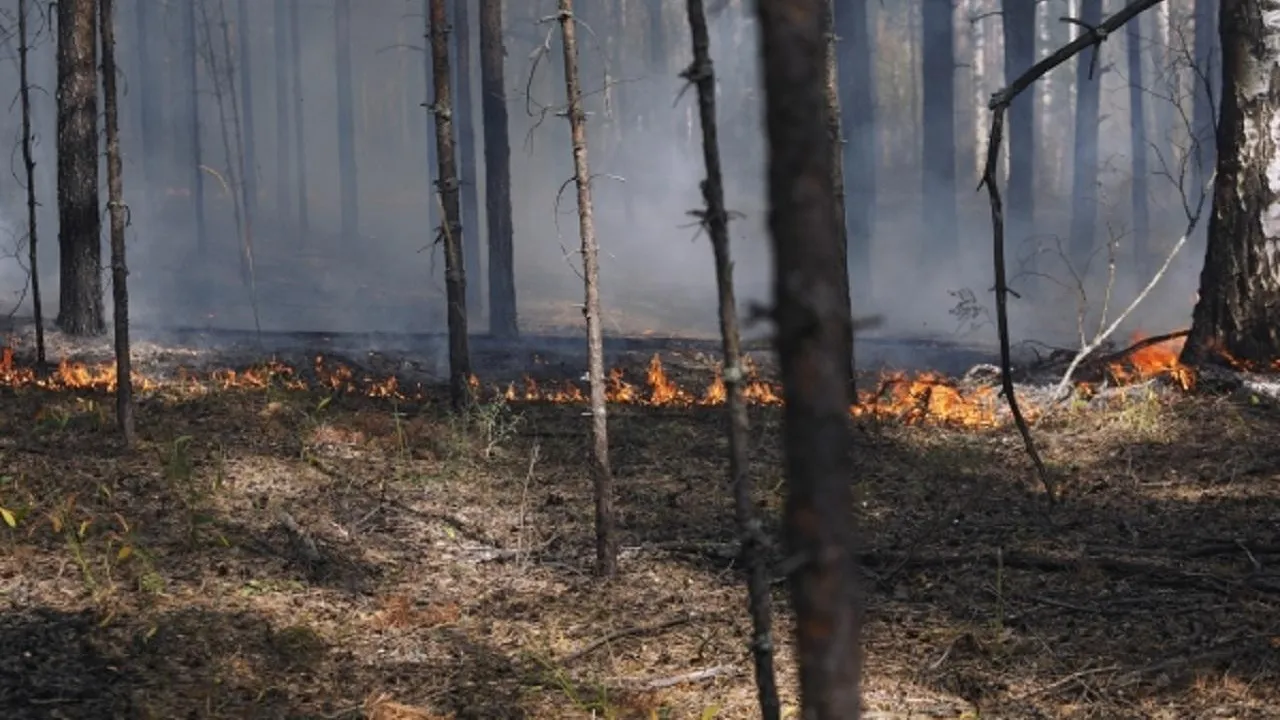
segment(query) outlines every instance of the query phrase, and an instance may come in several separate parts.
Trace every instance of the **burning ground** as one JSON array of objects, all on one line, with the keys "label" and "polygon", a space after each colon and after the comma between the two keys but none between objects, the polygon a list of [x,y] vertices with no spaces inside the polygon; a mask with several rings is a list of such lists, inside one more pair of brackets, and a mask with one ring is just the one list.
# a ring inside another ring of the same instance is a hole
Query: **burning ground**
[{"label": "burning ground", "polygon": [[[204,349],[153,343],[139,346],[140,450],[116,451],[102,349],[70,345],[55,337],[53,349],[68,361],[46,374],[29,369],[26,340],[4,358],[0,423],[0,603],[0,703],[12,717],[592,717],[752,717],[745,597],[735,563],[713,345],[633,346],[613,351],[613,437],[624,547],[620,578],[603,586],[588,575],[592,535],[586,436],[574,388],[581,366],[552,348],[478,355],[483,401],[461,419],[442,412],[429,353],[363,352],[299,341],[264,363],[259,348]],[[1266,394],[1242,390],[1229,394],[1174,362],[1176,345],[1153,345],[1151,351],[1087,365],[1071,401],[1048,403],[1051,357],[1021,376],[1036,434],[1065,500],[1049,512],[987,375],[874,374],[851,414],[869,607],[867,704],[882,717],[957,717],[974,710],[1005,717],[1265,717],[1276,707],[1280,539],[1275,538],[1279,414]],[[758,501],[775,518],[783,499],[778,398],[767,359],[760,355],[752,417]],[[783,686],[794,708],[793,658],[785,641],[778,650]],[[780,583],[778,637],[790,637],[790,620]]]}]

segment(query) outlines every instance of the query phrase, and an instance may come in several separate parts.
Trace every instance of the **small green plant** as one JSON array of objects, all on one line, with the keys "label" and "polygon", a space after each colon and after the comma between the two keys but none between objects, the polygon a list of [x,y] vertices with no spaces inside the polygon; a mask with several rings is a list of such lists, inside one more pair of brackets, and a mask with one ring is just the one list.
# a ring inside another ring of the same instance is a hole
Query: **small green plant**
[{"label": "small green plant", "polygon": [[522,415],[514,412],[504,396],[499,395],[486,403],[474,398],[463,415],[464,428],[474,432],[479,442],[481,456],[488,461],[501,447],[515,436],[523,419]]}]

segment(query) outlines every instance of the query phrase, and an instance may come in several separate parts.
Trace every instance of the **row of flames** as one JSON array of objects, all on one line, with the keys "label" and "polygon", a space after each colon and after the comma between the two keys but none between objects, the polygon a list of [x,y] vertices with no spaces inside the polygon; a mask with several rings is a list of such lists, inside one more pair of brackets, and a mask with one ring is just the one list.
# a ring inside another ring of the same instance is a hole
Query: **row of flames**
[{"label": "row of flames", "polygon": [[[929,423],[986,429],[1001,424],[997,389],[989,386],[966,389],[944,375],[928,372],[911,375],[900,372],[884,373],[873,389],[861,391],[849,411],[853,417],[876,417],[912,423]],[[216,390],[280,388],[294,390],[318,389],[386,398],[411,400],[426,397],[423,387],[403,387],[395,377],[378,378],[360,377],[348,366],[315,357],[313,378],[308,380],[289,365],[274,361],[239,371],[229,369],[198,373],[181,370],[169,379],[133,373],[134,388],[143,392],[159,390],[200,393]],[[614,404],[665,407],[717,406],[726,402],[727,390],[719,369],[710,383],[697,392],[682,387],[669,377],[657,353],[649,362],[643,386],[631,383],[620,368],[611,370],[607,378],[607,401]],[[48,375],[16,363],[11,347],[0,349],[0,386],[68,390],[115,391],[117,378],[114,363],[89,364],[63,361]],[[1181,339],[1144,347],[1109,369],[1115,382],[1130,383],[1166,375],[1188,390],[1194,381],[1192,370],[1177,361]],[[491,396],[500,396],[511,402],[586,403],[589,398],[580,386],[570,381],[543,385],[527,375],[521,383],[490,389]],[[743,393],[750,405],[774,406],[783,404],[781,386],[761,378],[748,357]],[[478,378],[470,377],[476,392],[483,392]]]}]

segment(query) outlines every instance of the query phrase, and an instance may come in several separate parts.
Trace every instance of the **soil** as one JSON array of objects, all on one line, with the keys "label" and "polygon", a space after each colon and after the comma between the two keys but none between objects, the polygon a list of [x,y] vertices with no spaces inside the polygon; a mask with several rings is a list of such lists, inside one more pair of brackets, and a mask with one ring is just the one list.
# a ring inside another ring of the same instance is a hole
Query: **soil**
[{"label": "soil", "polygon": [[[101,391],[51,391],[28,386],[0,390],[0,706],[9,718],[746,718],[758,716],[751,677],[744,584],[737,568],[721,408],[618,406],[610,416],[623,546],[619,578],[594,579],[587,427],[581,406],[490,401],[461,417],[447,415],[442,396],[410,401],[275,386],[194,393],[162,388],[139,399],[139,447],[125,452],[115,438],[111,397]],[[859,420],[849,442],[857,461],[855,521],[860,531],[867,611],[865,700],[869,718],[1263,718],[1280,716],[1280,536],[1280,412],[1265,396],[1220,397],[1154,386],[1041,414],[1033,428],[1061,498],[1051,507],[1011,428],[977,431],[875,420]],[[752,408],[752,454],[758,501],[775,536],[784,493],[777,407]],[[784,583],[776,589],[778,667],[788,717],[798,717],[790,617]],[[678,372],[710,378],[692,361]],[[640,373],[647,354],[629,360]]]}]

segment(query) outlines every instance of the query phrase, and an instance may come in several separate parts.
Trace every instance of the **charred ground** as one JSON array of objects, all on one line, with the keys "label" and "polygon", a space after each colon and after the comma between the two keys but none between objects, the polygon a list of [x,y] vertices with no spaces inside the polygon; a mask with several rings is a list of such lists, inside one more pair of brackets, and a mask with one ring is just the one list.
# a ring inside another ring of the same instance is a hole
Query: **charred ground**
[{"label": "charred ground", "polygon": [[[118,452],[105,389],[13,383],[3,390],[0,555],[0,703],[15,717],[592,717],[750,717],[754,711],[744,593],[735,565],[736,537],[725,479],[723,412],[700,405],[615,405],[612,420],[623,549],[619,579],[603,585],[590,576],[592,536],[583,406],[491,396],[462,417],[447,414],[429,382],[413,397],[378,397],[306,376],[314,350],[298,349],[305,388],[284,376],[184,390],[167,384],[145,393],[138,411],[140,449]],[[1034,427],[1064,500],[1050,511],[1013,432],[1005,428],[963,429],[882,414],[858,419],[853,431],[869,616],[866,701],[873,717],[958,717],[975,711],[1009,717],[1265,717],[1276,704],[1279,575],[1275,574],[1279,412],[1265,396],[1189,393],[1157,380],[1088,402],[1069,402],[1041,414]],[[753,470],[769,518],[784,498],[776,406],[753,406]],[[672,382],[699,389],[712,383],[713,367],[694,346],[667,348],[661,355]],[[641,345],[616,350],[614,363],[640,386],[655,348]],[[149,373],[192,359],[160,346],[140,349]],[[789,645],[779,643],[787,706],[796,707]],[[565,382],[582,371],[568,362],[533,370]],[[401,368],[405,360],[388,351],[386,366],[355,365],[357,375]],[[785,594],[779,583],[780,638],[790,637]]]}]

